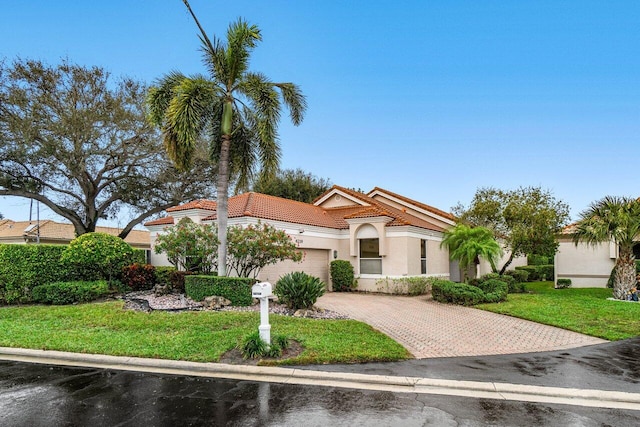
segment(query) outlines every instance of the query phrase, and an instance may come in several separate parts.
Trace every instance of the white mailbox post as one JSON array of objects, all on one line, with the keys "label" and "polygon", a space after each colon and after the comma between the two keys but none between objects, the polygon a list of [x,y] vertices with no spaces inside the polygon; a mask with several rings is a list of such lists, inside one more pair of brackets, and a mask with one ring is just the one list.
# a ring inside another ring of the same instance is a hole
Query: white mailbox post
[{"label": "white mailbox post", "polygon": [[267,282],[261,282],[252,286],[252,297],[260,299],[260,318],[261,322],[259,326],[259,334],[261,339],[269,345],[270,345],[270,331],[271,327],[269,323],[268,312],[268,299],[272,294],[272,285]]}]

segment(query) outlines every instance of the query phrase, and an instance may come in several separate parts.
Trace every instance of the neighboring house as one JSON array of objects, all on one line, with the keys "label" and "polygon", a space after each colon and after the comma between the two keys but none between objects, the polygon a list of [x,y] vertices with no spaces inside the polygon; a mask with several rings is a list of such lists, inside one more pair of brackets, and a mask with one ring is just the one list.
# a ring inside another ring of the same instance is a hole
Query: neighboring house
[{"label": "neighboring house", "polygon": [[[564,228],[559,237],[559,247],[554,259],[555,269],[555,282],[559,278],[567,278],[572,280],[572,287],[606,287],[608,279],[615,264],[618,254],[618,247],[613,241],[604,243],[594,246],[581,243],[576,246],[573,242],[572,235],[575,223]],[[640,259],[640,242],[634,248],[635,259]]]},{"label": "neighboring house", "polygon": [[[258,193],[246,193],[229,198],[229,226],[255,224],[260,221],[285,231],[305,253],[302,263],[287,261],[264,268],[259,275],[260,280],[275,282],[284,274],[293,271],[304,271],[329,283],[329,263],[335,259],[349,260],[353,265],[358,281],[358,291],[378,291],[381,286],[375,282],[385,277],[417,276],[421,275],[460,278],[456,264],[451,265],[447,250],[440,247],[443,231],[454,224],[454,218],[451,214],[392,192],[377,187],[365,194],[335,185],[311,204],[304,203]],[[150,231],[152,248],[158,235],[184,217],[188,217],[197,223],[214,224],[216,219],[216,201],[198,200],[167,209],[168,216],[145,224]],[[152,253],[151,260],[154,265],[169,265],[165,256]],[[457,273],[449,275],[452,270]]]},{"label": "neighboring house", "polygon": [[[17,244],[37,244],[38,242],[42,244],[69,244],[75,237],[75,230],[73,224],[55,222],[51,220],[29,221],[13,221],[9,219],[4,219],[0,221],[0,243]],[[148,250],[150,249],[150,232],[143,230],[132,230],[124,240],[134,248]],[[96,227],[96,232],[99,232],[117,236],[121,230],[117,228],[107,227]]]}]

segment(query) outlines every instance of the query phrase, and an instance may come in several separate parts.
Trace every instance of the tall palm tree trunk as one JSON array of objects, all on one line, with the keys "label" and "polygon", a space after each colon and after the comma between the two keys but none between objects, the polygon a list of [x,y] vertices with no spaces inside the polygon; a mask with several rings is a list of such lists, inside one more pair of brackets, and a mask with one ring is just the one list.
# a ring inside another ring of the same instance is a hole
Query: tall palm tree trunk
[{"label": "tall palm tree trunk", "polygon": [[218,169],[217,194],[217,222],[219,243],[218,250],[218,276],[227,276],[227,238],[228,216],[228,197],[229,175],[229,160],[231,137],[229,133],[224,133],[221,138],[221,145]]},{"label": "tall palm tree trunk", "polygon": [[616,272],[613,287],[613,292],[614,298],[624,300],[629,291],[635,286],[636,280],[635,259],[632,248],[623,246],[621,246],[619,255],[616,261],[615,268]]}]

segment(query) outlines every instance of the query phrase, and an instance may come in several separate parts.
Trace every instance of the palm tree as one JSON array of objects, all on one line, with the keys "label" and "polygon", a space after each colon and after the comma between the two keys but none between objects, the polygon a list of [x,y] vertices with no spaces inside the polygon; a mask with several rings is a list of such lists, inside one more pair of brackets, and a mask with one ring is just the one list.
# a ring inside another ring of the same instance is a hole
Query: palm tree
[{"label": "palm tree", "polygon": [[502,249],[494,237],[492,232],[488,229],[484,227],[472,227],[460,223],[454,227],[445,231],[443,239],[440,246],[445,247],[449,250],[450,259],[459,261],[461,267],[464,269],[471,265],[477,266],[482,258],[486,260],[490,263],[493,273],[497,272],[496,262],[502,254]]},{"label": "palm tree", "polygon": [[600,200],[592,203],[586,210],[582,212],[573,232],[573,240],[576,246],[581,242],[594,246],[604,242],[612,241],[617,245],[619,252],[614,266],[615,276],[613,287],[614,298],[625,299],[626,295],[636,284],[635,259],[633,249],[635,243],[634,239],[640,236],[640,200],[632,198],[608,196]]},{"label": "palm tree", "polygon": [[256,163],[260,163],[264,174],[268,176],[277,172],[280,155],[277,130],[283,103],[287,106],[294,126],[301,123],[306,107],[306,101],[299,88],[292,83],[273,83],[263,74],[248,71],[250,54],[262,37],[259,28],[240,19],[228,27],[226,44],[215,38],[211,42],[191,9],[187,0],[183,0],[200,31],[204,64],[209,72],[209,76],[197,75],[188,77],[176,71],[166,75],[149,91],[148,102],[152,122],[161,128],[167,153],[179,169],[188,170],[191,164],[191,158],[200,138],[209,139],[211,160],[217,163],[217,222],[219,241],[218,255],[220,276],[226,275],[228,202],[228,192],[230,177],[237,176],[236,188],[246,188],[252,177]]}]

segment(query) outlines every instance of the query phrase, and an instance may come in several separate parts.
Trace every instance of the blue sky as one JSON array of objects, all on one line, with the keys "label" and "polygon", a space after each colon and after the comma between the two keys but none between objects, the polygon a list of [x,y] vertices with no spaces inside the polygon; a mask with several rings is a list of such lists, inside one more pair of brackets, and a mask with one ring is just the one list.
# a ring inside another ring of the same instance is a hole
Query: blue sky
[{"label": "blue sky", "polygon": [[[300,168],[344,186],[369,190],[376,185],[448,211],[457,202],[468,204],[478,187],[515,188],[519,186],[542,186],[570,205],[573,218],[593,201],[607,195],[640,196],[638,157],[640,138],[640,1],[332,1],[232,1],[191,0],[191,5],[209,35],[224,36],[229,23],[241,16],[262,28],[263,41],[254,52],[252,67],[277,81],[291,81],[300,85],[310,104],[303,124],[295,128],[284,119],[280,128],[283,168]],[[201,63],[197,30],[181,0],[115,0],[100,2],[7,0],[0,16],[0,58],[37,58],[55,64],[64,56],[79,64],[104,66],[115,75],[127,75],[150,83],[172,69],[192,73],[205,72]],[[0,213],[15,220],[28,218],[28,200],[0,197]]]}]

